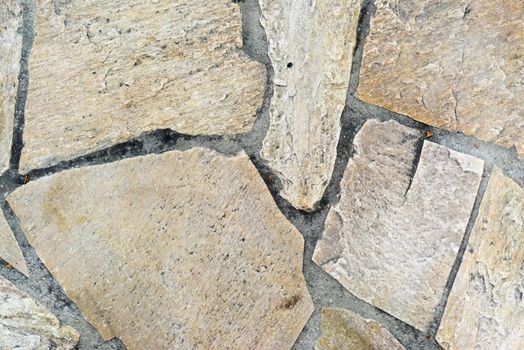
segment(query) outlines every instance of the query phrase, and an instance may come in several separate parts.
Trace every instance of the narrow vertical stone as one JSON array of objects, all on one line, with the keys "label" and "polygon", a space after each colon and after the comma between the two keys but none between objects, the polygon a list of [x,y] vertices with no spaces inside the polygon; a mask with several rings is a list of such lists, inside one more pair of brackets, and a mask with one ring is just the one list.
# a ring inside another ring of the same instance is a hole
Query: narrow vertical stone
[{"label": "narrow vertical stone", "polygon": [[500,169],[494,168],[486,191],[458,273],[451,291],[437,335],[437,340],[444,349],[454,350],[469,349],[489,350],[494,349],[521,349],[524,345],[524,191],[517,183],[504,175]]},{"label": "narrow vertical stone", "polygon": [[28,269],[24,258],[21,250],[3,214],[0,211],[0,258],[1,258],[10,264],[15,268],[26,275],[28,275]]},{"label": "narrow vertical stone", "polygon": [[274,71],[274,91],[270,108],[270,125],[261,150],[261,156],[278,175],[283,187],[280,195],[297,208],[310,211],[321,198],[330,180],[336,157],[336,150],[341,127],[340,120],[343,109],[351,71],[353,51],[356,43],[356,32],[360,9],[360,0],[311,1],[295,0],[259,0],[262,12],[261,22],[266,31],[269,45],[269,55]]}]

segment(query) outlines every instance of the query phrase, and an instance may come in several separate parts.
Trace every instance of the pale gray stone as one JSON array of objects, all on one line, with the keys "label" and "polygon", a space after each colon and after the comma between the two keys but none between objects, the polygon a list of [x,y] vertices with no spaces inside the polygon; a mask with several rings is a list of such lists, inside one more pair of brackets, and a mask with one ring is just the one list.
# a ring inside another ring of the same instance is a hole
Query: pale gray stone
[{"label": "pale gray stone", "polygon": [[266,74],[264,65],[251,60],[241,49],[241,15],[238,5],[230,0],[220,0],[208,2],[185,0],[133,1],[77,0],[63,1],[41,0],[36,2],[35,37],[29,64],[30,81],[25,114],[24,146],[20,167],[22,172],[41,167],[45,167],[123,142],[149,131],[169,128],[181,133],[193,135],[217,135],[243,133],[251,130],[257,109],[261,106],[265,88]]},{"label": "pale gray stone", "polygon": [[395,0],[376,0],[376,12],[371,21],[371,28],[365,44],[357,94],[360,99],[409,116],[419,121],[442,128],[459,131],[485,141],[494,142],[506,147],[516,147],[519,156],[524,157],[524,2],[509,0],[496,1],[488,0],[423,0],[417,1]]},{"label": "pale gray stone", "polygon": [[364,125],[355,138],[355,155],[349,162],[340,185],[341,191],[340,201],[332,207],[328,214],[323,235],[314,252],[313,260],[355,295],[421,330],[426,331],[441,296],[464,234],[477,193],[483,169],[483,161],[448,149],[425,140],[417,166],[417,149],[421,136],[418,131],[392,121],[382,122],[371,120]]},{"label": "pale gray stone", "polygon": [[22,40],[21,28],[22,24],[22,8],[19,0],[2,0],[0,3],[0,172],[7,170],[9,165],[11,150],[14,115],[18,84],[18,78],[20,67]]},{"label": "pale gray stone", "polygon": [[365,319],[354,313],[348,310],[336,308],[324,308],[321,313],[321,336],[316,345],[315,350],[406,350],[393,336],[390,332],[379,323],[373,320]]},{"label": "pale gray stone", "polygon": [[311,1],[295,0],[259,0],[262,13],[261,22],[266,31],[269,48],[269,55],[274,71],[274,91],[270,108],[270,127],[262,145],[261,156],[278,175],[282,183],[280,195],[296,208],[311,211],[322,196],[331,178],[336,157],[336,150],[341,128],[340,120],[343,109],[351,71],[353,51],[356,43],[356,31],[360,10],[360,0]]},{"label": "pale gray stone", "polygon": [[74,350],[79,339],[78,333],[71,327],[61,325],[59,321],[56,317],[43,307],[35,302],[31,297],[14,286],[11,282],[0,276],[0,349],[5,350],[17,349],[24,350]]},{"label": "pale gray stone", "polygon": [[471,349],[481,350],[504,349],[522,349],[524,344],[524,190],[516,183],[504,175],[500,169],[495,168],[492,174],[479,211],[463,260],[451,291],[437,336],[438,341],[444,349],[454,350]]},{"label": "pale gray stone", "polygon": [[33,181],[13,192],[8,199],[30,243],[70,298],[77,304],[89,322],[95,326],[104,339],[120,338],[129,349],[290,349],[314,308],[302,274],[303,238],[278,209],[259,174],[245,153],[229,157],[211,151],[198,148],[183,152],[177,151],[128,159],[107,164],[69,170]]},{"label": "pale gray stone", "polygon": [[28,269],[24,258],[21,250],[4,216],[0,211],[0,257],[12,266],[18,270],[28,276]]}]

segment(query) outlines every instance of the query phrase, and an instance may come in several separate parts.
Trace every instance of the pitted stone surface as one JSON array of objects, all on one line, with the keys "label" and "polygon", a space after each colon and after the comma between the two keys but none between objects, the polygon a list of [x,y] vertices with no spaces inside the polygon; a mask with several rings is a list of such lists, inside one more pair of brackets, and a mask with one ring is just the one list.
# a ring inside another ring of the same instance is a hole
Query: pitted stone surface
[{"label": "pitted stone surface", "polygon": [[406,350],[393,336],[390,332],[376,321],[363,318],[351,311],[337,308],[324,308],[321,313],[321,336],[316,345],[315,350]]},{"label": "pitted stone surface", "polygon": [[491,176],[488,187],[484,195],[474,227],[458,273],[451,291],[437,336],[438,341],[444,349],[454,350],[465,349],[521,349],[524,344],[524,190],[512,180],[504,175],[500,169],[495,168]]},{"label": "pitted stone surface", "polygon": [[118,336],[129,349],[290,349],[314,309],[302,273],[303,238],[279,211],[264,183],[246,154],[227,157],[213,151],[198,148],[183,152],[177,151],[134,158],[101,165],[69,170],[33,181],[13,192],[8,199],[30,243],[69,296],[106,340]]},{"label": "pitted stone surface", "polygon": [[21,172],[51,165],[123,142],[149,131],[169,128],[181,133],[195,135],[236,134],[250,131],[255,119],[256,110],[261,106],[265,87],[266,74],[264,65],[253,61],[241,50],[241,18],[238,5],[229,0],[206,2],[184,0],[174,1],[147,1],[141,0],[110,2],[102,0],[81,0],[61,1],[41,0],[36,3],[35,37],[29,64],[30,81],[25,115],[24,142],[21,163]]},{"label": "pitted stone surface", "polygon": [[15,101],[17,93],[21,54],[22,42],[22,36],[21,32],[22,22],[22,8],[19,0],[2,0],[0,3],[0,172],[6,171],[9,166],[12,139],[14,112],[15,114]]},{"label": "pitted stone surface", "polygon": [[356,43],[356,32],[360,10],[360,0],[311,1],[295,0],[259,0],[262,13],[261,22],[266,31],[269,48],[269,54],[274,70],[274,92],[270,107],[270,126],[262,146],[261,155],[278,175],[282,183],[280,195],[291,203],[294,207],[310,211],[321,198],[331,178],[336,157],[336,150],[341,128],[340,120],[343,109],[351,71],[353,51]]},{"label": "pitted stone surface", "polygon": [[11,282],[0,276],[0,349],[7,350],[13,349],[42,350],[70,350],[74,349],[79,339],[78,333],[72,328],[68,326],[61,326],[59,321],[56,317],[43,307],[35,302],[31,297],[14,286]]},{"label": "pitted stone surface", "polygon": [[28,276],[28,269],[25,260],[18,244],[5,218],[0,211],[0,257],[18,270]]},{"label": "pitted stone surface", "polygon": [[495,142],[506,147],[515,146],[519,155],[524,157],[524,58],[524,2],[508,0],[497,1],[485,0],[427,0],[419,1],[381,0],[376,2],[376,12],[371,22],[371,30],[365,45],[357,95],[363,101],[378,105],[431,125],[472,135],[485,141]]},{"label": "pitted stone surface", "polygon": [[341,195],[339,203],[333,205],[326,220],[325,231],[314,252],[313,260],[355,295],[423,331],[427,330],[455,259],[476,197],[483,168],[483,161],[448,149],[425,140],[416,169],[419,132],[392,121],[382,123],[371,119],[364,125],[355,138],[355,155],[349,162],[340,185]]}]

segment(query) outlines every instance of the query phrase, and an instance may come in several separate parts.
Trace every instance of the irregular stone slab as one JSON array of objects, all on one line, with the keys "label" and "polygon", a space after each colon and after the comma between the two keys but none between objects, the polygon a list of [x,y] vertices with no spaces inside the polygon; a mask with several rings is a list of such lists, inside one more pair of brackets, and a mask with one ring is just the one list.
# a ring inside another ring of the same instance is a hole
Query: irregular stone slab
[{"label": "irregular stone slab", "polygon": [[348,310],[336,308],[324,308],[321,313],[321,336],[316,345],[315,350],[354,350],[358,349],[367,350],[406,350],[393,336],[390,332],[379,323],[373,320],[365,319],[354,313]]},{"label": "irregular stone slab", "polygon": [[266,75],[264,66],[251,60],[241,50],[241,17],[238,5],[229,0],[206,2],[184,0],[176,1],[161,0],[152,2],[140,0],[113,3],[102,0],[81,0],[61,1],[41,0],[37,4],[34,42],[29,67],[31,79],[27,101],[21,169],[25,172],[38,167],[44,167],[126,141],[147,131],[170,128],[178,132],[193,135],[232,134],[250,131],[264,94]]},{"label": "irregular stone slab", "polygon": [[27,266],[21,250],[4,216],[0,212],[0,257],[18,270],[26,275],[29,274]]},{"label": "irregular stone slab", "polygon": [[71,327],[61,325],[58,319],[46,309],[34,301],[31,297],[14,286],[11,282],[10,282],[0,275],[0,349],[51,349],[64,350],[75,349],[79,339],[78,333]]},{"label": "irregular stone slab", "polygon": [[340,185],[341,191],[340,201],[332,207],[327,217],[323,237],[318,243],[312,259],[353,294],[421,330],[426,331],[441,296],[464,234],[476,196],[483,169],[483,161],[448,149],[428,141],[424,142],[417,167],[417,149],[421,136],[419,132],[392,121],[384,122],[369,120],[354,138],[355,155],[349,162]]},{"label": "irregular stone slab", "polygon": [[13,124],[20,66],[22,43],[22,36],[21,32],[22,22],[22,8],[19,0],[2,0],[0,3],[0,110],[0,171],[2,172],[8,169],[10,159],[12,140]]},{"label": "irregular stone slab", "polygon": [[524,157],[524,90],[522,80],[524,68],[524,2],[507,0],[495,2],[490,0],[471,0],[413,1],[385,0],[376,2],[376,13],[372,19],[370,33],[366,41],[357,94],[360,99],[409,116],[425,123],[450,130],[454,130],[507,147],[515,146],[519,155]]},{"label": "irregular stone slab", "polygon": [[280,195],[291,203],[295,208],[311,211],[322,196],[330,180],[336,157],[336,150],[341,127],[340,120],[345,101],[352,63],[352,56],[356,41],[356,31],[360,9],[360,0],[311,1],[295,0],[259,0],[262,12],[261,22],[266,31],[269,45],[269,54],[274,70],[274,92],[270,108],[270,126],[262,146],[261,155],[278,175],[283,184]]},{"label": "irregular stone slab", "polygon": [[524,288],[524,190],[512,180],[504,175],[500,169],[495,168],[492,174],[479,211],[469,242],[447,303],[437,336],[438,342],[446,349],[521,349],[524,343],[524,306],[523,302]]},{"label": "irregular stone slab", "polygon": [[313,306],[302,274],[303,238],[279,211],[260,176],[246,154],[228,157],[200,148],[182,152],[178,151],[129,159],[108,164],[66,171],[31,182],[15,191],[8,198],[32,246],[69,296],[105,339],[119,337],[129,349],[290,349],[312,312]]}]

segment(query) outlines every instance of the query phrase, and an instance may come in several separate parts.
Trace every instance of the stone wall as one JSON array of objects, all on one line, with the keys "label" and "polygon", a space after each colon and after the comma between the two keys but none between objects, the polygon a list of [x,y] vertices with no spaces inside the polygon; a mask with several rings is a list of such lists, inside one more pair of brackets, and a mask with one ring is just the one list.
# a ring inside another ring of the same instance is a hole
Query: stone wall
[{"label": "stone wall", "polygon": [[454,349],[524,349],[524,160],[523,61],[524,6],[518,2],[454,1],[339,0],[327,2],[249,0],[202,3],[186,1],[153,1],[1,0],[0,5],[0,158],[2,194],[0,224],[0,348],[40,349]]}]

